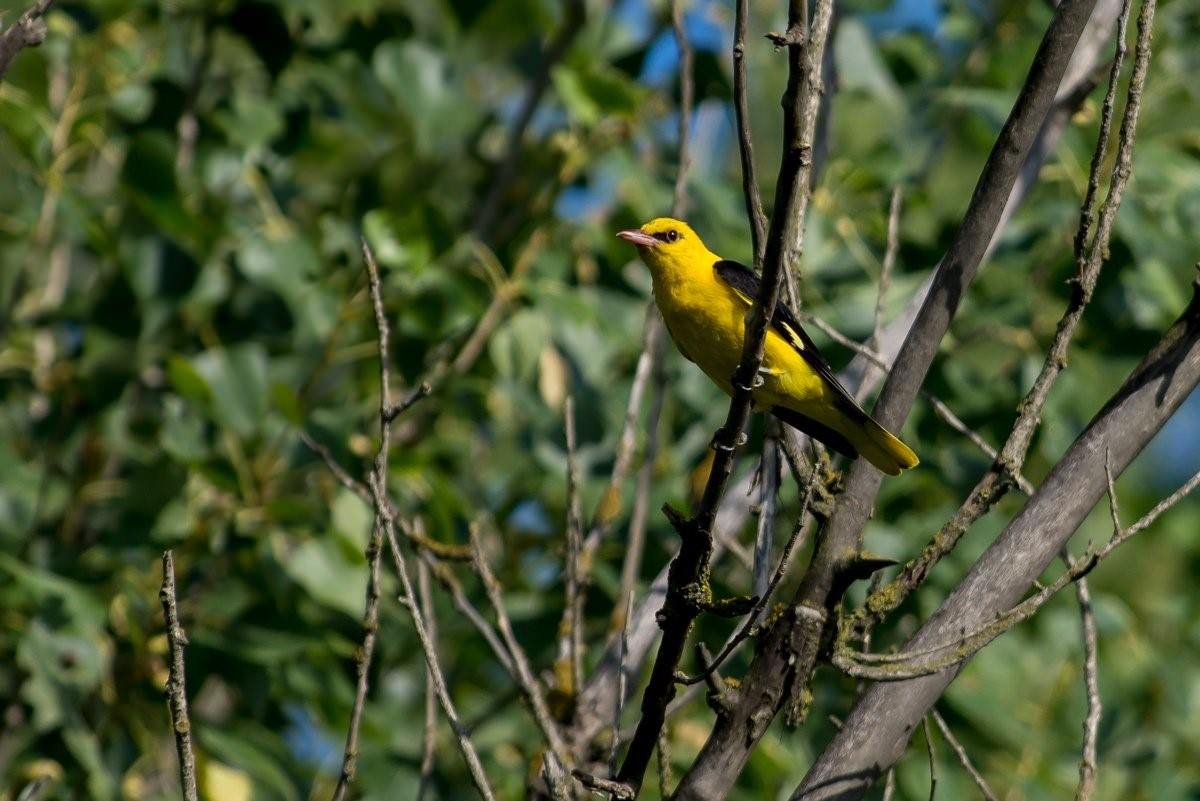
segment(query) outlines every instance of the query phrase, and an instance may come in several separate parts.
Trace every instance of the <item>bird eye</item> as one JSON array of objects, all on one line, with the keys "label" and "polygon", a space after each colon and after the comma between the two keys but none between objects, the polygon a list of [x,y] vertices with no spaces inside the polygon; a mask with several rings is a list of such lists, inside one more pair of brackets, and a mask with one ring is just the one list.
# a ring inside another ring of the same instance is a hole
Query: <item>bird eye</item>
[{"label": "bird eye", "polygon": [[679,239],[679,233],[675,230],[669,230],[666,234],[666,238],[667,242],[673,243]]}]

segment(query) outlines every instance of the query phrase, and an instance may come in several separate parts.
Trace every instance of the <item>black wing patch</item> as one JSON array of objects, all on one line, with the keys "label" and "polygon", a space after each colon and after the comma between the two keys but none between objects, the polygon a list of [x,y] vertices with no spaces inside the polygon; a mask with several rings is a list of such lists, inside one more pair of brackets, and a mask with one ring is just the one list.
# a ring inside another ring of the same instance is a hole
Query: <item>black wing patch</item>
[{"label": "black wing patch", "polygon": [[847,438],[831,428],[795,411],[785,407],[773,406],[770,410],[773,415],[783,422],[816,440],[823,443],[834,451],[852,460],[858,458],[859,454],[857,450]]},{"label": "black wing patch", "polygon": [[[869,418],[837,378],[834,372],[811,338],[803,328],[794,314],[782,301],[777,302],[770,326],[773,331],[791,345],[813,369],[834,390],[842,410],[859,420],[864,420]],[[741,263],[730,260],[719,260],[714,265],[714,270],[718,278],[729,286],[749,304],[754,304],[759,294],[760,280],[753,271]],[[776,413],[780,418],[797,428],[809,432]]]}]

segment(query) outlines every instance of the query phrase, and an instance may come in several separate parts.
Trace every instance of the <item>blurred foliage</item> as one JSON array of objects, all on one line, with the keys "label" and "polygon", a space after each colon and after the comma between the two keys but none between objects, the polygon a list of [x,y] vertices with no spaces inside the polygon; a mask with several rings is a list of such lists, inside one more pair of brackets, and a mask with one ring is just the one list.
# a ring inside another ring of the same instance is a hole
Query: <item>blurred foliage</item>
[{"label": "blurred foliage", "polygon": [[[409,387],[457,351],[498,291],[514,293],[477,360],[401,421],[392,463],[394,497],[440,541],[463,543],[468,522],[486,514],[501,534],[488,543],[519,634],[539,670],[550,667],[561,604],[565,469],[561,407],[568,392],[577,399],[586,510],[594,509],[612,460],[639,346],[649,280],[612,232],[667,210],[675,168],[674,65],[667,6],[657,1],[588,2],[588,19],[549,76],[491,230],[476,238],[479,207],[499,174],[511,122],[563,11],[554,0],[99,0],[59,2],[44,46],[21,54],[0,86],[0,757],[0,799],[47,775],[50,798],[178,798],[164,688],[165,642],[157,597],[160,551],[175,548],[203,792],[209,800],[328,798],[352,702],[370,514],[297,439],[306,429],[357,474],[372,456],[378,365],[357,240],[365,234],[383,265],[397,381]],[[806,306],[857,338],[869,335],[891,187],[906,187],[898,271],[887,309],[895,314],[944,250],[1052,11],[1041,0],[949,4],[925,27],[876,2],[848,5],[837,26],[827,152],[809,219],[802,288]],[[1122,209],[1109,264],[1031,454],[1029,476],[1042,476],[1186,300],[1200,231],[1200,16],[1192,2],[1162,3],[1131,192]],[[1101,643],[1100,799],[1200,798],[1200,595],[1199,504],[1188,501],[1093,575]],[[928,385],[993,443],[1002,440],[1064,304],[1073,230],[1098,114],[1098,94],[1084,105],[966,301]],[[1057,799],[1072,793],[1083,709],[1077,612],[1069,593],[974,660],[940,707],[985,774],[1007,799]],[[698,55],[690,217],[715,251],[746,259],[749,249],[729,106],[731,3],[692,0],[686,25]],[[407,614],[385,601],[355,791],[370,799],[411,797],[418,780],[424,669]],[[477,635],[435,589],[442,655],[453,692],[502,797],[519,798],[538,743],[506,675]],[[941,524],[987,463],[971,445],[919,405],[904,432],[923,457],[921,470],[887,482],[868,535],[874,550],[905,558]],[[688,477],[725,409],[716,389],[672,351],[651,504],[685,503]],[[787,794],[853,699],[854,683],[822,673],[809,725],[793,732],[777,724],[752,759],[735,797],[754,800]],[[782,3],[754,0],[749,47],[752,111],[765,198],[771,198],[785,62],[759,35],[782,21]],[[1118,486],[1129,520],[1197,464],[1195,406]],[[878,640],[895,643],[937,604],[1021,501],[1012,497],[978,527]],[[600,550],[587,612],[589,643],[601,641],[616,598],[630,490],[613,536]],[[442,722],[434,789],[438,799],[471,797],[466,771]],[[674,758],[682,769],[703,742],[711,714],[697,701],[672,723]],[[900,797],[926,797],[926,757],[918,743],[898,768]],[[668,526],[652,515],[644,579],[658,571],[674,547]],[[972,797],[969,781],[942,746],[941,797]],[[715,575],[730,590],[748,586],[746,569],[726,558]],[[1103,509],[1080,531],[1080,540],[1107,536]],[[795,488],[785,486],[780,536],[795,508]],[[729,625],[706,621],[698,633],[715,641]],[[456,567],[472,598],[483,592],[466,570]],[[25,4],[3,0],[9,21]],[[836,366],[850,354],[825,346]]]}]

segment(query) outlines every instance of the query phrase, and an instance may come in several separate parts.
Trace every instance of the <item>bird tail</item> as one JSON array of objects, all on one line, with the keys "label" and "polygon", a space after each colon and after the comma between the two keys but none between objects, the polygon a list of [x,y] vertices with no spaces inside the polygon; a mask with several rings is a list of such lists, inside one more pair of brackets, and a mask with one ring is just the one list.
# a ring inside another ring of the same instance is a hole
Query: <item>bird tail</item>
[{"label": "bird tail", "polygon": [[849,437],[862,457],[884,473],[897,476],[902,470],[913,468],[919,464],[919,459],[911,448],[868,416],[865,420],[847,426]]},{"label": "bird tail", "polygon": [[832,415],[821,415],[827,419],[818,420],[793,409],[781,406],[773,406],[770,411],[782,421],[820,441],[835,451],[852,459],[861,456],[884,473],[897,476],[902,470],[915,467],[920,461],[912,449],[884,428],[862,410],[855,408],[853,416],[840,409],[834,420]]}]

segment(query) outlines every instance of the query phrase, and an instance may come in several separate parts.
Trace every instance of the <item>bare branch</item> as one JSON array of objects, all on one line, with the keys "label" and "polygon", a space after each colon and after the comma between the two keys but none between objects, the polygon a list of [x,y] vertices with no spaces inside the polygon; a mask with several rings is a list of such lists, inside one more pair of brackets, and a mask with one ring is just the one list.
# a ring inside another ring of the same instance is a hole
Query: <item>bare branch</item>
[{"label": "bare branch", "polygon": [[[1079,768],[1080,779],[1076,792],[1076,801],[1090,801],[1095,789],[1097,764],[1097,746],[1102,707],[1098,682],[1097,633],[1089,586],[1086,578],[1081,578],[1074,584],[1080,609],[1082,637],[1084,654],[1083,663],[1084,684],[1087,704],[1087,712],[1083,724],[1082,751]],[[1119,532],[1120,526],[1116,523],[1114,530]]]},{"label": "bare branch", "polygon": [[563,739],[561,732],[550,711],[541,687],[536,678],[527,655],[514,634],[506,609],[500,584],[490,567],[482,551],[479,541],[478,526],[473,524],[471,528],[471,545],[474,562],[496,616],[499,630],[513,661],[518,686],[525,700],[554,755],[563,766],[570,767],[573,761]]},{"label": "bare branch", "polygon": [[814,454],[813,466],[809,470],[809,477],[804,491],[800,509],[795,524],[774,571],[764,591],[758,595],[753,608],[740,628],[729,640],[715,659],[706,659],[708,664],[698,675],[689,677],[677,677],[680,683],[690,685],[706,679],[729,658],[732,653],[748,638],[760,621],[761,617],[774,595],[776,589],[791,565],[791,559],[797,546],[802,545],[804,540],[803,533],[808,530],[806,524],[816,482],[820,472],[819,461]]},{"label": "bare branch", "polygon": [[930,778],[929,801],[934,801],[938,779],[935,751],[928,715],[926,715],[922,721],[923,730],[927,745],[928,759]]},{"label": "bare branch", "polygon": [[47,28],[43,16],[52,4],[53,0],[39,0],[26,11],[12,26],[0,33],[0,80],[4,76],[17,54],[26,47],[36,47],[43,42],[47,34]]},{"label": "bare branch", "polygon": [[494,801],[494,796],[478,755],[464,730],[445,683],[435,645],[426,626],[404,556],[395,538],[396,520],[387,489],[389,456],[391,436],[388,414],[392,406],[389,375],[388,344],[390,332],[384,308],[378,270],[372,251],[364,239],[362,244],[365,267],[367,271],[378,336],[380,399],[378,412],[380,436],[380,443],[368,481],[375,512],[374,530],[386,537],[403,592],[400,601],[411,617],[425,657],[428,673],[434,684],[436,694],[458,743],[478,792],[485,801]]},{"label": "bare branch", "polygon": [[368,580],[364,613],[362,624],[363,642],[355,654],[356,672],[356,688],[339,777],[332,797],[334,801],[342,801],[356,774],[358,751],[358,736],[369,687],[369,674],[379,622],[380,568],[382,533],[378,524],[373,526],[366,553],[368,564]]},{"label": "bare branch", "polygon": [[679,147],[677,171],[672,210],[672,216],[678,218],[686,215],[686,185],[688,169],[690,165],[689,150],[689,130],[694,94],[692,67],[693,63],[692,49],[685,30],[683,15],[683,0],[673,0],[671,7],[673,33],[679,54],[679,82],[680,96],[678,130]]},{"label": "bare branch", "polygon": [[[769,433],[764,442],[759,468],[759,488],[758,519],[754,547],[754,555],[752,581],[752,593],[759,598],[765,597],[770,578],[771,551],[773,543],[774,527],[780,479],[780,460],[777,436],[773,433]],[[772,422],[771,427],[776,433],[779,427]]]},{"label": "bare branch", "polygon": [[172,725],[179,765],[181,787],[185,801],[198,801],[198,795],[195,758],[191,738],[191,726],[188,711],[184,654],[187,639],[178,617],[173,552],[167,549],[162,556],[163,579],[158,596],[162,605],[170,658],[166,692],[172,719]]},{"label": "bare branch", "polygon": [[[422,801],[429,789],[435,762],[437,725],[437,701],[433,680],[426,666],[426,677],[424,711],[424,729],[419,781],[416,799]],[[437,629],[430,583],[430,567],[423,561],[417,561],[417,585],[422,614],[424,615],[430,640],[436,644],[437,640]]]},{"label": "bare branch", "polygon": [[736,0],[732,61],[733,65],[733,96],[738,132],[739,152],[741,163],[743,193],[747,215],[750,225],[755,272],[762,272],[767,222],[755,172],[753,140],[750,124],[746,80],[745,49],[745,37],[748,14],[748,0]]},{"label": "bare branch", "polygon": [[955,736],[944,719],[935,708],[926,719],[931,716],[938,727],[942,735],[956,755],[960,764],[972,779],[986,801],[998,801],[997,797],[970,759],[965,749]]},{"label": "bare branch", "polygon": [[[1101,454],[1110,451],[1113,470],[1122,471],[1200,382],[1200,297],[1194,297],[1188,309],[1136,369],[1057,464],[1022,511],[1006,527],[937,612],[906,645],[907,652],[922,651],[975,630],[1018,602],[1049,564],[1108,488]],[[871,783],[898,758],[914,727],[958,673],[957,668],[910,681],[871,685],[792,797],[794,801],[849,801],[861,797]],[[1136,525],[1146,526],[1181,495],[1176,492]],[[1190,490],[1200,479],[1192,479],[1181,491]]]}]

